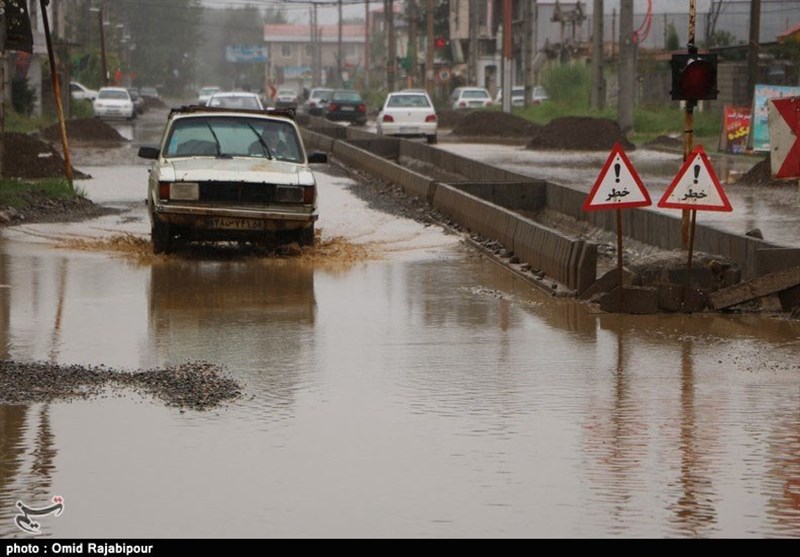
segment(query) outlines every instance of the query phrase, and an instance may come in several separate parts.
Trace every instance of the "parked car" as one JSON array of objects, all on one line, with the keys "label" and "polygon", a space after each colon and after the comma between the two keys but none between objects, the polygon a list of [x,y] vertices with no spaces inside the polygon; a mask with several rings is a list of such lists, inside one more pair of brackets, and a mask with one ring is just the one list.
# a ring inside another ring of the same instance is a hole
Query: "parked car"
[{"label": "parked car", "polygon": [[217,92],[221,91],[221,88],[217,86],[204,86],[198,93],[198,104],[205,105],[210,97]]},{"label": "parked car", "polygon": [[149,175],[147,202],[154,253],[169,253],[179,241],[295,241],[302,245],[313,245],[315,223],[318,217],[316,181],[309,164],[327,162],[326,153],[306,154],[297,125],[288,117],[274,113],[192,106],[171,110],[160,146],[141,146],[138,156],[153,161]]},{"label": "parked car", "polygon": [[415,91],[391,92],[387,97],[377,117],[377,134],[382,135],[388,135],[406,137],[425,137],[429,143],[437,143],[437,116],[433,105],[427,93]]},{"label": "parked car", "polygon": [[283,87],[277,90],[274,102],[274,107],[279,109],[286,108],[297,109],[298,103],[297,93],[296,89]]},{"label": "parked car", "polygon": [[88,88],[82,84],[78,82],[73,81],[69,83],[71,97],[76,100],[88,100],[93,101],[97,97],[98,91]]},{"label": "parked car", "polygon": [[367,120],[366,106],[360,94],[354,90],[334,90],[328,103],[326,109],[325,117],[332,121],[345,121],[349,122],[353,125],[365,125]]},{"label": "parked car", "polygon": [[313,116],[323,116],[326,110],[327,103],[333,91],[332,89],[322,88],[314,88],[310,90],[308,99],[305,100],[303,104],[303,111],[307,114]]},{"label": "parked car", "polygon": [[160,98],[158,91],[155,87],[149,87],[145,86],[140,88],[140,94],[142,97],[146,97],[158,99]]},{"label": "parked car", "polygon": [[478,87],[457,87],[451,94],[449,100],[450,100],[451,108],[455,110],[475,108],[484,108],[492,105],[492,99],[487,89]]},{"label": "parked car", "polygon": [[[525,88],[524,86],[512,86],[512,107],[520,107],[524,106]],[[531,101],[533,105],[538,105],[549,98],[543,86],[534,86],[532,93],[532,97]],[[496,104],[502,104],[502,87],[498,91],[495,101]]]},{"label": "parked car", "polygon": [[99,90],[96,98],[93,103],[94,113],[96,117],[103,118],[121,118],[134,119],[136,116],[136,109],[133,101],[127,89],[122,87],[104,87]]},{"label": "parked car", "polygon": [[212,107],[235,108],[253,110],[264,110],[264,107],[258,94],[247,92],[218,92],[209,97],[207,102],[207,106]]},{"label": "parked car", "polygon": [[142,114],[144,111],[144,100],[141,96],[138,88],[133,88],[128,88],[128,91],[134,104],[135,109],[137,114]]}]

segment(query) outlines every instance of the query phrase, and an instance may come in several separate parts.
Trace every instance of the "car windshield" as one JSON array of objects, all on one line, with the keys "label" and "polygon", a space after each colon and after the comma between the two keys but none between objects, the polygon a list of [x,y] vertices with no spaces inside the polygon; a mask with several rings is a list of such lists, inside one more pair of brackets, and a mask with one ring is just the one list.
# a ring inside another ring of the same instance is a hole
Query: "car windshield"
[{"label": "car windshield", "polygon": [[126,91],[112,90],[103,90],[98,94],[98,98],[103,99],[125,100],[129,100],[129,96]]},{"label": "car windshield", "polygon": [[465,90],[462,94],[463,99],[464,98],[487,99],[489,98],[488,92],[481,90]]},{"label": "car windshield", "polygon": [[332,90],[315,90],[311,92],[310,98],[315,99],[324,99],[329,98],[332,92]]},{"label": "car windshield", "polygon": [[303,151],[298,137],[291,123],[277,120],[256,118],[198,116],[176,120],[170,132],[164,151],[164,157],[220,156],[225,157],[265,157],[299,163],[303,162]]},{"label": "car windshield", "polygon": [[391,95],[387,102],[387,107],[396,108],[429,108],[430,104],[426,96],[418,94],[410,94],[404,95]]},{"label": "car windshield", "polygon": [[361,98],[359,93],[355,92],[345,91],[340,91],[338,92],[334,92],[332,96],[332,100],[342,101],[346,101],[361,102]]},{"label": "car windshield", "polygon": [[207,87],[209,88],[205,88],[201,89],[200,94],[202,96],[207,95],[211,95],[221,90],[217,87]]},{"label": "car windshield", "polygon": [[258,100],[255,96],[245,95],[241,95],[235,96],[232,95],[228,96],[212,96],[208,104],[212,107],[234,108],[243,109],[249,109],[260,110],[261,108]]}]

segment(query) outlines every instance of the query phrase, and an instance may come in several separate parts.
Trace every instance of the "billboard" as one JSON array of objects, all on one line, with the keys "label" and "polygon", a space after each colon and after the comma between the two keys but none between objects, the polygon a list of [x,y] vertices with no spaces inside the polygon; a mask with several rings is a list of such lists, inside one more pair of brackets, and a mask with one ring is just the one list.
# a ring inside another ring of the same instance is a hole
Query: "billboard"
[{"label": "billboard", "polygon": [[226,49],[225,57],[227,62],[242,63],[266,63],[268,59],[267,46],[230,45],[229,45]]}]

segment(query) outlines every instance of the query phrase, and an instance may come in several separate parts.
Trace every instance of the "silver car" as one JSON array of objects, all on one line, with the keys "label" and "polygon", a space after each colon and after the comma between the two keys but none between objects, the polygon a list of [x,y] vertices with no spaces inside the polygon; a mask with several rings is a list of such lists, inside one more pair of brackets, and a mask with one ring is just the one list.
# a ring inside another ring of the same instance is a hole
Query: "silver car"
[{"label": "silver car", "polygon": [[141,146],[137,155],[154,161],[150,169],[147,202],[151,226],[153,253],[170,253],[180,242],[203,241],[296,242],[301,245],[313,245],[315,223],[318,218],[316,181],[308,163],[327,163],[326,153],[313,153],[307,157],[296,123],[290,118],[291,112],[235,110],[190,106],[174,110],[170,113],[160,146]]}]

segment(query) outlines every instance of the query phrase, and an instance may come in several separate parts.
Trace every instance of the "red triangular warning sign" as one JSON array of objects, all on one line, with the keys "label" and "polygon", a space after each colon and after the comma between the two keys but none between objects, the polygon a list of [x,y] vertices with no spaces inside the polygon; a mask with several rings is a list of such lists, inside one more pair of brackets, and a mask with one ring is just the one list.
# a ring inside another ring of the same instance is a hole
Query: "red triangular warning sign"
[{"label": "red triangular warning sign", "polygon": [[731,212],[732,207],[702,147],[698,146],[691,153],[671,184],[665,192],[657,206],[663,208],[668,208]]},{"label": "red triangular warning sign", "polygon": [[647,206],[651,205],[651,199],[640,178],[622,149],[621,145],[617,143],[612,150],[593,187],[583,205],[583,211],[615,209]]}]

